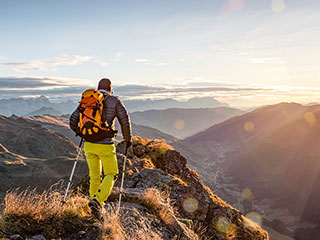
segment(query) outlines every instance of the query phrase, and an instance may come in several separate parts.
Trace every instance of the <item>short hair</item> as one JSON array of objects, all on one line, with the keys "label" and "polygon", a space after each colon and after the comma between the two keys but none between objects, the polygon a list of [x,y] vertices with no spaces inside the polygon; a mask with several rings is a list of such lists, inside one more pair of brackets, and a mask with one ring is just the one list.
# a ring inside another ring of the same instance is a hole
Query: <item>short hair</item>
[{"label": "short hair", "polygon": [[111,92],[112,90],[112,85],[111,81],[107,78],[104,78],[100,80],[98,86],[98,90],[101,89],[103,89]]}]

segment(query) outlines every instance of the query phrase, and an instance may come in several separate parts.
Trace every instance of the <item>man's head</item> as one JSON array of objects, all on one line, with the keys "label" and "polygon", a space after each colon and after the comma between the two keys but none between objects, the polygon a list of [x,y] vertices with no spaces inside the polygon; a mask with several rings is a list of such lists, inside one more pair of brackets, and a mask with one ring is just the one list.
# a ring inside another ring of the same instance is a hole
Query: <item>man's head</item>
[{"label": "man's head", "polygon": [[110,80],[106,78],[104,78],[100,80],[98,86],[98,90],[101,89],[111,92],[112,92],[112,84]]}]

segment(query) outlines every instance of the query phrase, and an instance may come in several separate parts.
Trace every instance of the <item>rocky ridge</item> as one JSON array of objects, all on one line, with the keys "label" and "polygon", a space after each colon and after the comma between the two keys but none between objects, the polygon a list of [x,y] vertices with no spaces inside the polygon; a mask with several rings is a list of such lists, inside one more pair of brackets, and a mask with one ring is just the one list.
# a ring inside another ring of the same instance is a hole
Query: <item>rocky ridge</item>
[{"label": "rocky ridge", "polygon": [[[124,187],[125,187],[124,198],[125,204],[139,204],[139,196],[149,189],[155,189],[162,193],[167,203],[168,201],[174,210],[173,223],[174,227],[166,225],[167,229],[177,229],[172,233],[181,237],[177,239],[217,239],[269,239],[267,232],[261,229],[256,223],[242,215],[238,210],[229,205],[212,192],[202,182],[196,172],[188,168],[186,159],[178,152],[168,145],[163,141],[143,139],[135,137],[133,143],[133,150],[129,156],[126,172]],[[118,200],[120,182],[118,181],[108,201],[111,202]],[[85,194],[88,190],[88,177],[85,177],[79,185]],[[202,233],[196,232],[190,226],[202,226]],[[117,147],[118,152],[124,152],[124,145],[120,143]],[[123,160],[119,158],[119,168],[122,168]],[[165,239],[175,239],[177,238],[162,238]],[[154,211],[156,215],[158,211]]]},{"label": "rocky ridge", "polygon": [[[125,180],[125,188],[121,210],[120,222],[127,238],[121,238],[121,233],[116,233],[117,239],[136,239],[140,233],[150,239],[269,239],[268,234],[255,223],[242,215],[239,211],[230,206],[209,190],[202,182],[196,172],[188,168],[186,159],[169,145],[163,141],[143,139],[135,136],[133,144],[133,150],[129,155]],[[9,118],[1,117],[0,122],[1,133],[0,137],[1,149],[0,155],[1,187],[1,192],[18,187],[22,190],[31,187],[37,187],[38,191],[48,189],[50,185],[62,179],[67,180],[71,170],[76,150],[76,146],[67,138],[38,124],[16,117]],[[30,239],[31,236],[42,235],[47,239],[98,239],[100,227],[95,225],[91,220],[87,223],[81,223],[82,219],[90,217],[85,204],[80,212],[85,212],[85,218],[80,218],[73,224],[69,216],[65,225],[56,221],[57,227],[62,228],[60,235],[52,236],[53,233],[39,232],[39,227],[34,227],[35,231],[24,232],[21,228],[18,232],[13,231],[11,235],[18,234],[25,239]],[[109,199],[108,209],[113,210],[118,198],[120,181],[118,180]],[[83,176],[88,172],[82,156],[76,171],[74,182],[79,181],[79,176]],[[0,216],[0,233],[1,231],[1,221],[17,222],[22,216],[14,212],[10,215]],[[39,218],[34,219],[28,223],[43,227],[46,222],[56,219],[58,213],[52,213],[55,217],[47,219]],[[88,178],[84,177],[80,185],[85,193],[88,186]],[[120,143],[117,147],[118,152],[123,152],[124,145]],[[84,205],[88,200],[85,196],[80,202]],[[153,197],[159,195],[159,200],[154,203]],[[122,158],[119,158],[119,168],[122,168]],[[6,233],[10,230],[5,227]],[[55,206],[59,209],[64,207]],[[68,232],[64,227],[69,228]]]}]

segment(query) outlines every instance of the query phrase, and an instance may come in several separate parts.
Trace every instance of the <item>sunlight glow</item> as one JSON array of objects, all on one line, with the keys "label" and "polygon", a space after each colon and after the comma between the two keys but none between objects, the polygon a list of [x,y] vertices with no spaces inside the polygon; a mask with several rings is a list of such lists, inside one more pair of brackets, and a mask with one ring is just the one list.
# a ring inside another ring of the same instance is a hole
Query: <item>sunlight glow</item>
[{"label": "sunlight glow", "polygon": [[251,212],[247,214],[246,217],[251,220],[257,224],[261,226],[262,224],[262,216],[257,212]]},{"label": "sunlight glow", "polygon": [[190,213],[192,213],[198,210],[199,206],[199,204],[198,200],[192,197],[189,197],[183,200],[183,206],[184,210]]},{"label": "sunlight glow", "polygon": [[253,122],[249,121],[245,123],[243,127],[245,131],[250,132],[252,132],[255,128],[255,124]]},{"label": "sunlight glow", "polygon": [[305,114],[304,117],[304,118],[309,125],[311,127],[315,127],[317,124],[317,120],[315,114],[311,112],[309,112]]},{"label": "sunlight glow", "polygon": [[273,0],[271,4],[271,8],[273,12],[278,13],[280,13],[284,11],[286,6],[285,5],[284,0]]},{"label": "sunlight glow", "polygon": [[249,188],[245,188],[242,192],[242,196],[244,199],[253,200],[254,198],[254,196],[252,192]]},{"label": "sunlight glow", "polygon": [[225,13],[229,13],[242,10],[244,8],[246,1],[247,0],[227,0],[225,4],[222,8],[222,11]]},{"label": "sunlight glow", "polygon": [[184,120],[180,119],[176,119],[173,124],[174,128],[178,129],[176,130],[180,130],[184,129],[185,125],[185,124]]},{"label": "sunlight glow", "polygon": [[234,224],[231,223],[227,218],[222,216],[218,218],[216,225],[217,230],[220,232],[226,233],[226,239],[234,239],[235,237],[236,229],[234,225]]}]

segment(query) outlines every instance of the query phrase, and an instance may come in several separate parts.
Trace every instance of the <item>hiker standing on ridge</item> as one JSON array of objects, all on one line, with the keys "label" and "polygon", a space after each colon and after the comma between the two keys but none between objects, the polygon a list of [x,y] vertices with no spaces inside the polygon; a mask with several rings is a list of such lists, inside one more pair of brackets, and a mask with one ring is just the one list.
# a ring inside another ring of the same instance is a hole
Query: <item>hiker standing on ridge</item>
[{"label": "hiker standing on ridge", "polygon": [[[123,137],[126,143],[128,149],[131,145],[131,125],[129,116],[126,109],[118,97],[112,95],[112,85],[110,79],[102,78],[98,85],[98,92],[94,89],[89,89],[82,94],[82,99],[79,106],[72,114],[70,118],[70,127],[76,134],[85,139],[84,148],[86,158],[89,169],[90,185],[89,194],[90,192],[90,199],[89,206],[93,215],[101,219],[101,210],[110,194],[118,173],[118,167],[114,142],[115,133],[114,126],[114,120],[116,116],[120,124]],[[97,111],[102,113],[100,117],[101,120],[100,127],[96,127],[97,121],[96,115]],[[96,105],[90,105],[95,99],[100,99]],[[105,178],[101,179],[102,170],[101,162]],[[98,137],[91,137],[98,135]]]}]

